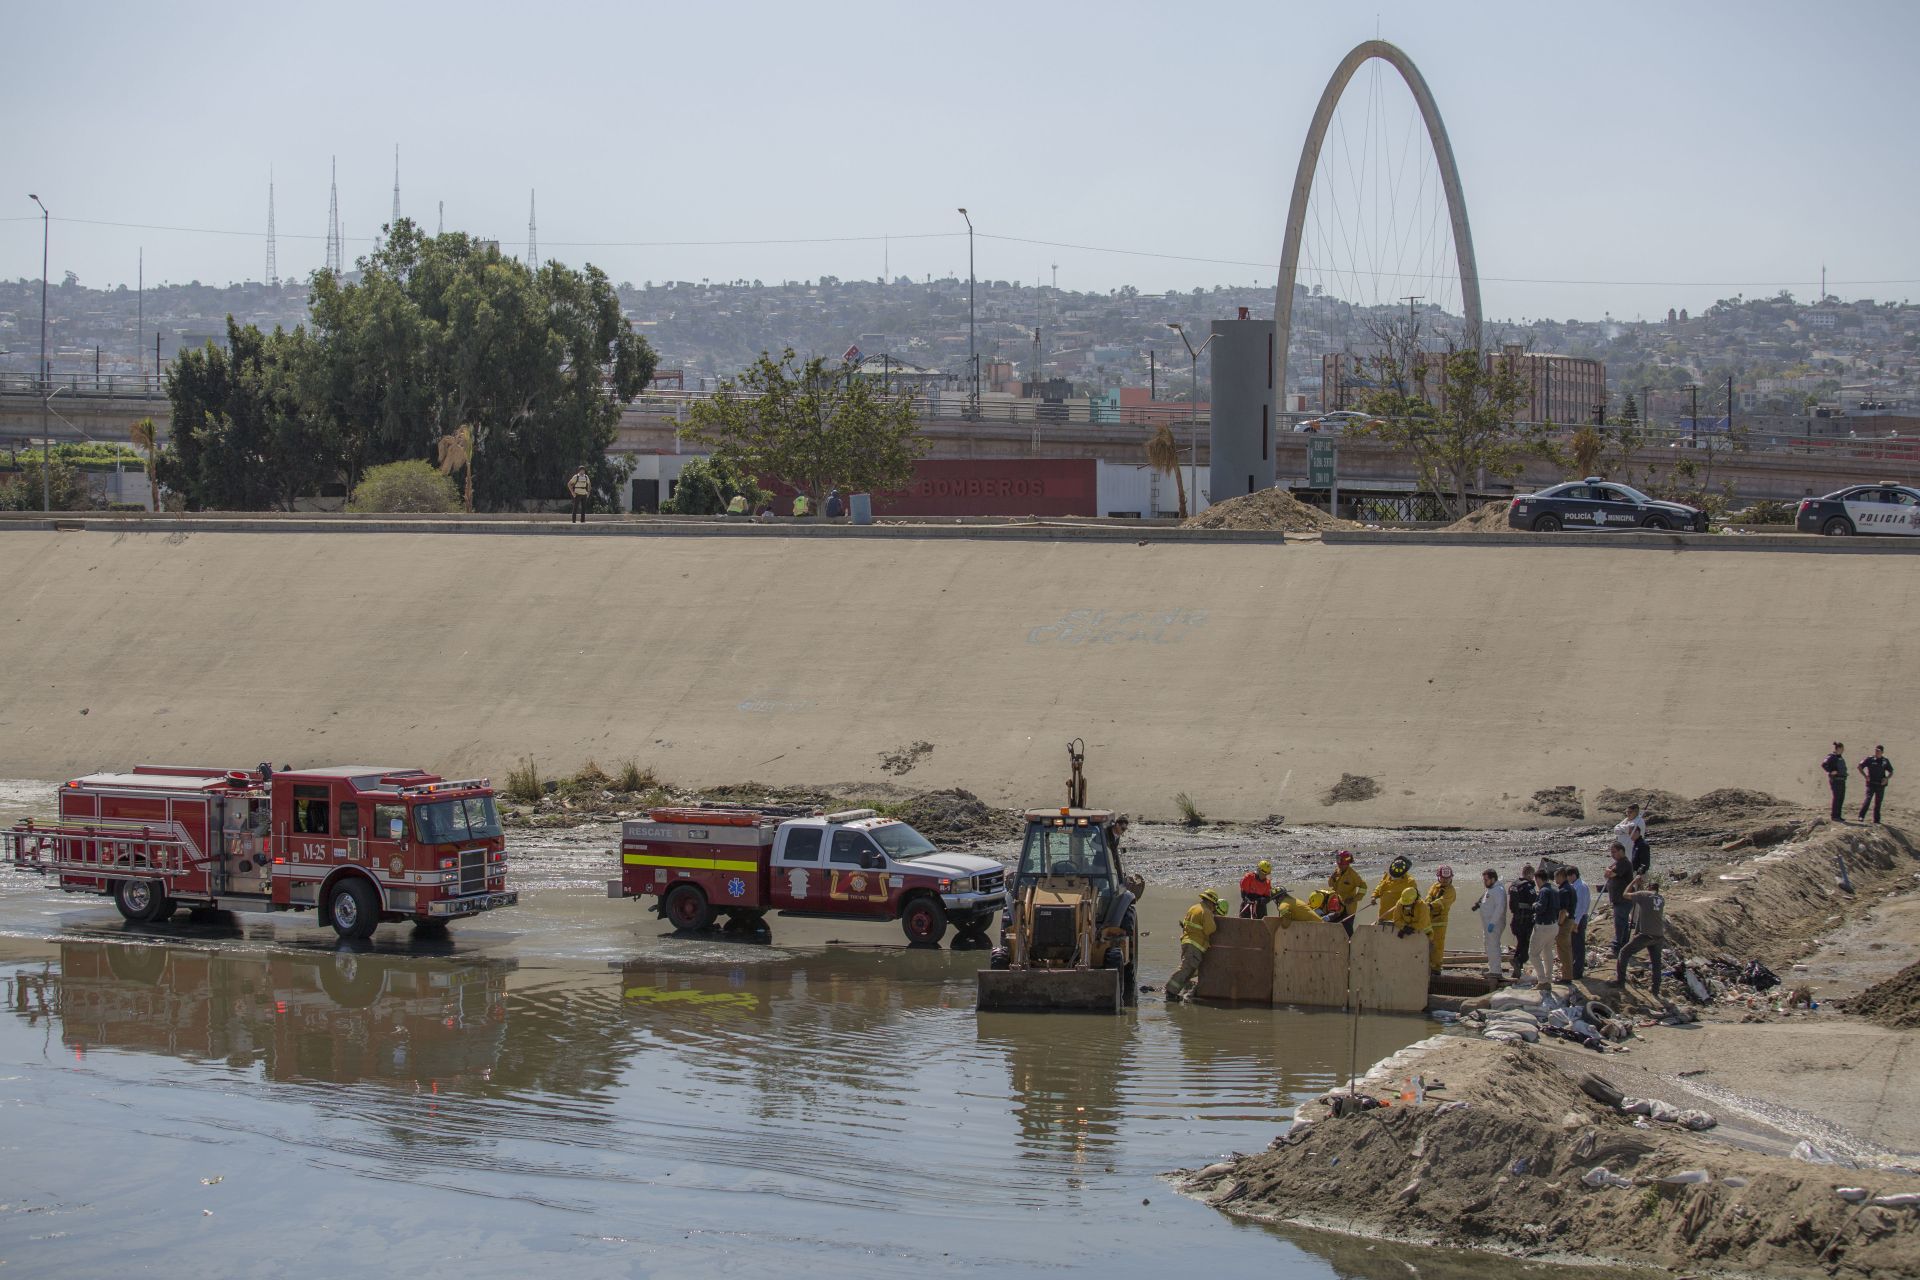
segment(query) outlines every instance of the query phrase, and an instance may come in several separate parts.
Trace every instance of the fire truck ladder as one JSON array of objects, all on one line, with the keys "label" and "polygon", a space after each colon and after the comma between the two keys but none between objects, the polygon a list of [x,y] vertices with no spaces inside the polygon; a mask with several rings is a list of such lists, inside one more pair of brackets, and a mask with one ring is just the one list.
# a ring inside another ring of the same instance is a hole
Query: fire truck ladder
[{"label": "fire truck ladder", "polygon": [[17,868],[41,874],[96,875],[109,878],[124,877],[131,868],[170,881],[194,871],[204,863],[195,844],[180,834],[146,825],[97,820],[84,822],[45,823],[26,818],[0,834],[0,848]]}]

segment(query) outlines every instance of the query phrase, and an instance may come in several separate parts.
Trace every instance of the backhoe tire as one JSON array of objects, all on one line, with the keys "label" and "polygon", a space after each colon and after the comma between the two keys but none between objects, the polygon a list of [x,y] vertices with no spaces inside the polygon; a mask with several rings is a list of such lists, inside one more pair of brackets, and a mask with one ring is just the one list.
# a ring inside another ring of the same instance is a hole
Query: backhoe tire
[{"label": "backhoe tire", "polygon": [[902,930],[911,946],[937,947],[947,932],[948,920],[944,905],[937,899],[924,894],[909,901],[901,913]]},{"label": "backhoe tire", "polygon": [[676,932],[690,933],[703,931],[710,927],[715,915],[704,891],[697,884],[683,883],[673,887],[662,901],[662,913]]}]

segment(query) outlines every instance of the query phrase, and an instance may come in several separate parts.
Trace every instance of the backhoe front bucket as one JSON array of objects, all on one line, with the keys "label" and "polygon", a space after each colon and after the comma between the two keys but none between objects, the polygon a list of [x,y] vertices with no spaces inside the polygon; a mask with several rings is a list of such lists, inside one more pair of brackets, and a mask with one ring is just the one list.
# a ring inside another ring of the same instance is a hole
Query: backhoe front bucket
[{"label": "backhoe front bucket", "polygon": [[1065,970],[1033,969],[979,970],[977,1005],[978,1011],[1085,1011],[1118,1012],[1125,1006],[1121,969]]}]

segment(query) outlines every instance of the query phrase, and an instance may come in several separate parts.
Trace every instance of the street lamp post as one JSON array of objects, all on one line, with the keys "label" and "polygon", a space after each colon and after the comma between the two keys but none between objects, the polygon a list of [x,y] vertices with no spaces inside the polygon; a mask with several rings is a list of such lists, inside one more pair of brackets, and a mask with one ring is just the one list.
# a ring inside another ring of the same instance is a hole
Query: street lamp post
[{"label": "street lamp post", "polygon": [[[36,194],[30,193],[30,199],[41,208],[43,216],[43,259],[39,348],[39,390],[45,391],[45,383],[49,378],[46,351],[46,339],[48,284],[48,256],[50,229],[50,216],[44,204]],[[47,407],[43,398],[43,511],[50,513],[50,445],[48,439]]]},{"label": "street lamp post", "polygon": [[974,229],[967,209],[961,206],[958,211],[966,222],[968,230],[969,250],[969,358],[971,369],[971,389],[968,420],[978,419],[980,391],[979,367],[976,344],[975,305]]},{"label": "street lamp post", "polygon": [[1194,491],[1193,509],[1198,512],[1197,463],[1197,363],[1199,354],[1203,353],[1218,334],[1212,334],[1197,348],[1191,343],[1181,322],[1168,322],[1166,326],[1179,334],[1185,347],[1189,351],[1192,371],[1192,386],[1190,404],[1190,471],[1193,477]]},{"label": "street lamp post", "polygon": [[1698,392],[1700,384],[1696,382],[1689,382],[1685,388],[1690,392],[1691,402],[1689,425],[1689,441],[1690,447],[1697,447],[1697,432]]}]

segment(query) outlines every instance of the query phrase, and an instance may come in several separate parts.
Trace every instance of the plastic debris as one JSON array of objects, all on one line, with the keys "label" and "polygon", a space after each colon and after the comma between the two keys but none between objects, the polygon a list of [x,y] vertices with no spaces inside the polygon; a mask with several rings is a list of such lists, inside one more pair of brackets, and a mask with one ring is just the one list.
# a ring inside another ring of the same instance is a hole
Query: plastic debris
[{"label": "plastic debris", "polygon": [[1873,1206],[1886,1207],[1920,1207],[1920,1193],[1909,1192],[1885,1195],[1873,1197],[1870,1202]]},{"label": "plastic debris", "polygon": [[1836,1164],[1840,1162],[1834,1155],[1811,1141],[1803,1140],[1796,1144],[1789,1154],[1791,1159],[1820,1164]]},{"label": "plastic debris", "polygon": [[1658,1179],[1660,1185],[1672,1186],[1705,1184],[1712,1180],[1711,1175],[1705,1170],[1695,1169],[1664,1176]]},{"label": "plastic debris", "polygon": [[1835,1194],[1840,1198],[1849,1203],[1860,1203],[1869,1197],[1869,1189],[1858,1187],[1836,1187]]},{"label": "plastic debris", "polygon": [[1613,1173],[1603,1166],[1596,1166],[1582,1176],[1581,1182],[1591,1188],[1607,1187],[1624,1189],[1631,1188],[1633,1184],[1629,1179]]},{"label": "plastic debris", "polygon": [[1729,1176],[1722,1179],[1722,1185],[1727,1187],[1736,1188],[1743,1188],[1749,1185],[1749,1181],[1746,1177],[1737,1176]]},{"label": "plastic debris", "polygon": [[1521,1157],[1514,1160],[1509,1167],[1509,1173],[1516,1176],[1528,1174],[1531,1168],[1531,1160],[1527,1157]]},{"label": "plastic debris", "polygon": [[1717,1124],[1716,1118],[1709,1113],[1696,1109],[1686,1109],[1679,1112],[1675,1122],[1688,1129],[1698,1131],[1714,1128]]}]

